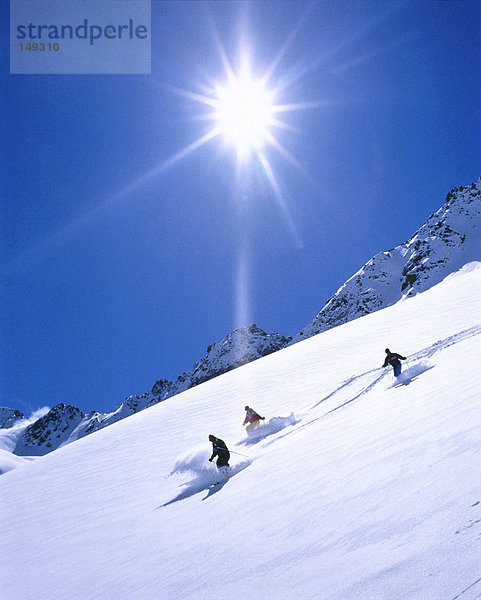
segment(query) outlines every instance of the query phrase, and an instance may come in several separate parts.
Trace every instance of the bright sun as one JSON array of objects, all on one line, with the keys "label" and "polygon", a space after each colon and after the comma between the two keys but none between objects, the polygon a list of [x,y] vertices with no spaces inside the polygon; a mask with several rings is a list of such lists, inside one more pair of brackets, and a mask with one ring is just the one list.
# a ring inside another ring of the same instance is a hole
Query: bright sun
[{"label": "bright sun", "polygon": [[259,151],[269,136],[269,126],[273,124],[273,111],[272,98],[273,94],[266,91],[262,82],[254,80],[246,73],[237,78],[231,77],[229,84],[217,86],[215,106],[216,111],[213,115],[219,130],[226,140],[235,147],[239,156],[244,156],[255,150]]},{"label": "bright sun", "polygon": [[234,148],[237,154],[237,167],[251,165],[256,162],[262,168],[275,196],[283,203],[280,187],[269,155],[270,151],[275,151],[305,176],[304,168],[281,142],[280,130],[295,132],[299,131],[280,116],[295,111],[318,107],[317,103],[307,102],[287,103],[278,101],[286,90],[303,75],[302,69],[297,75],[294,70],[289,76],[277,77],[276,85],[272,85],[273,74],[285,49],[279,55],[260,77],[254,77],[249,57],[244,57],[239,71],[235,72],[220,41],[219,49],[224,67],[225,82],[212,82],[202,85],[200,93],[172,87],[174,92],[208,108],[208,112],[204,112],[196,116],[197,121],[207,121],[211,124],[205,129],[203,134],[164,162],[162,168],[167,168],[216,138],[223,138],[225,144]]}]

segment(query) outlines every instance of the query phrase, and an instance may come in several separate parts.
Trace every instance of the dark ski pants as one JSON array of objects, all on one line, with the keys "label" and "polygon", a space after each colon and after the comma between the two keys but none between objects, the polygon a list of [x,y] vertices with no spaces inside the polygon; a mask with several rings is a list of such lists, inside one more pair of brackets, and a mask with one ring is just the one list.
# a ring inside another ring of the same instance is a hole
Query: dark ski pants
[{"label": "dark ski pants", "polygon": [[223,452],[218,454],[218,458],[216,462],[216,465],[218,469],[225,466],[229,466],[228,463],[230,457],[230,453],[226,452]]},{"label": "dark ski pants", "polygon": [[398,377],[401,373],[402,367],[401,363],[396,364],[398,365],[393,366],[394,374],[395,377]]}]

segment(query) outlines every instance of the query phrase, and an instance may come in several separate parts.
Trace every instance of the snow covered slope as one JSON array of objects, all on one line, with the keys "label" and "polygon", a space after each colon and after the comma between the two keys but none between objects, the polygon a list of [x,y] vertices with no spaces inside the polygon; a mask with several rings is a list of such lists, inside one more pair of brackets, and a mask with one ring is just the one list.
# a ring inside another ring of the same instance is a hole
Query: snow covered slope
[{"label": "snow covered slope", "polygon": [[364,315],[389,306],[405,297],[424,291],[437,284],[450,273],[459,269],[468,262],[481,260],[481,178],[470,186],[454,188],[447,196],[445,204],[435,213],[430,216],[424,224],[407,242],[388,251],[377,254],[344,284],[327,302],[313,321],[294,337],[293,343]]},{"label": "snow covered slope", "polygon": [[[480,551],[481,537],[481,414],[479,386],[481,267],[470,265],[424,293],[328,331],[211,380],[3,475],[0,479],[0,510],[2,517],[0,588],[7,600],[128,600],[212,600],[216,598],[260,600],[303,598],[307,600],[474,600],[481,595]],[[232,476],[211,487],[220,478],[209,459],[209,432],[224,439],[232,450]],[[266,416],[266,425],[249,441],[241,425],[246,402]],[[403,377],[395,383],[389,369],[381,369],[386,345],[408,357]]]}]

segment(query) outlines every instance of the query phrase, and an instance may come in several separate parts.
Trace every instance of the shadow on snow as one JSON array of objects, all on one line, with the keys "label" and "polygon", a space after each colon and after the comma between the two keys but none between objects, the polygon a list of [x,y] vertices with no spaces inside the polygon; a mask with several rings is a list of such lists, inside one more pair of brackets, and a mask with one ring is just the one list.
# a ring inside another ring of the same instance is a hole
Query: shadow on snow
[{"label": "shadow on snow", "polygon": [[[204,469],[196,474],[197,476],[181,485],[184,489],[175,497],[156,508],[161,508],[188,498],[204,491],[209,493],[201,500],[205,500],[221,490],[230,480],[234,476],[252,463],[248,460],[231,467],[225,474],[220,471],[209,469]],[[176,472],[180,472],[179,468]]]}]

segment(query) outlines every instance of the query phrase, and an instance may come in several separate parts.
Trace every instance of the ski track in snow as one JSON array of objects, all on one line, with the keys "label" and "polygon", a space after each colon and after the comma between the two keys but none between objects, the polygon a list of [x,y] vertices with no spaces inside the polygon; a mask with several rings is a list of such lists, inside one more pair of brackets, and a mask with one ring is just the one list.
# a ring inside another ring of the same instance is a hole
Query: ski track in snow
[{"label": "ski track in snow", "polygon": [[[472,584],[457,595],[452,598],[451,600],[457,600],[461,598],[469,591],[479,584],[481,584],[481,576],[480,578],[473,582]],[[472,596],[472,600],[477,600],[481,599],[481,593],[478,591],[476,596]]]},{"label": "ski track in snow", "polygon": [[[436,353],[453,345],[464,341],[481,333],[481,325],[477,325],[438,341],[423,349],[411,355],[406,357],[405,366],[403,371],[400,377],[394,379],[391,387],[401,384],[406,385],[416,377],[435,366],[426,360],[430,358]],[[317,407],[360,380],[367,378],[372,374],[377,373],[382,370],[381,374],[376,376],[371,382],[354,396],[343,402],[320,417],[321,418],[353,402],[370,391],[381,381],[387,376],[392,378],[391,367],[382,367],[380,368],[371,370],[359,375],[353,376],[344,382],[339,387],[312,406],[313,409]]]},{"label": "ski track in snow", "polygon": [[[310,407],[309,411],[298,418],[296,424],[290,430],[263,445],[267,446],[282,438],[303,428],[311,425],[354,402],[369,393],[382,381],[387,378],[394,379],[387,389],[404,385],[408,385],[420,375],[436,366],[428,361],[433,355],[451,346],[462,342],[481,333],[481,325],[477,325],[438,341],[406,358],[404,370],[399,377],[394,378],[391,372],[391,367],[383,367],[367,371],[359,375],[352,376],[327,395]],[[342,402],[333,408],[317,417],[310,418],[309,412],[318,407],[355,384],[370,378],[371,375],[379,373],[380,369],[382,372],[372,380],[353,396]]]}]

